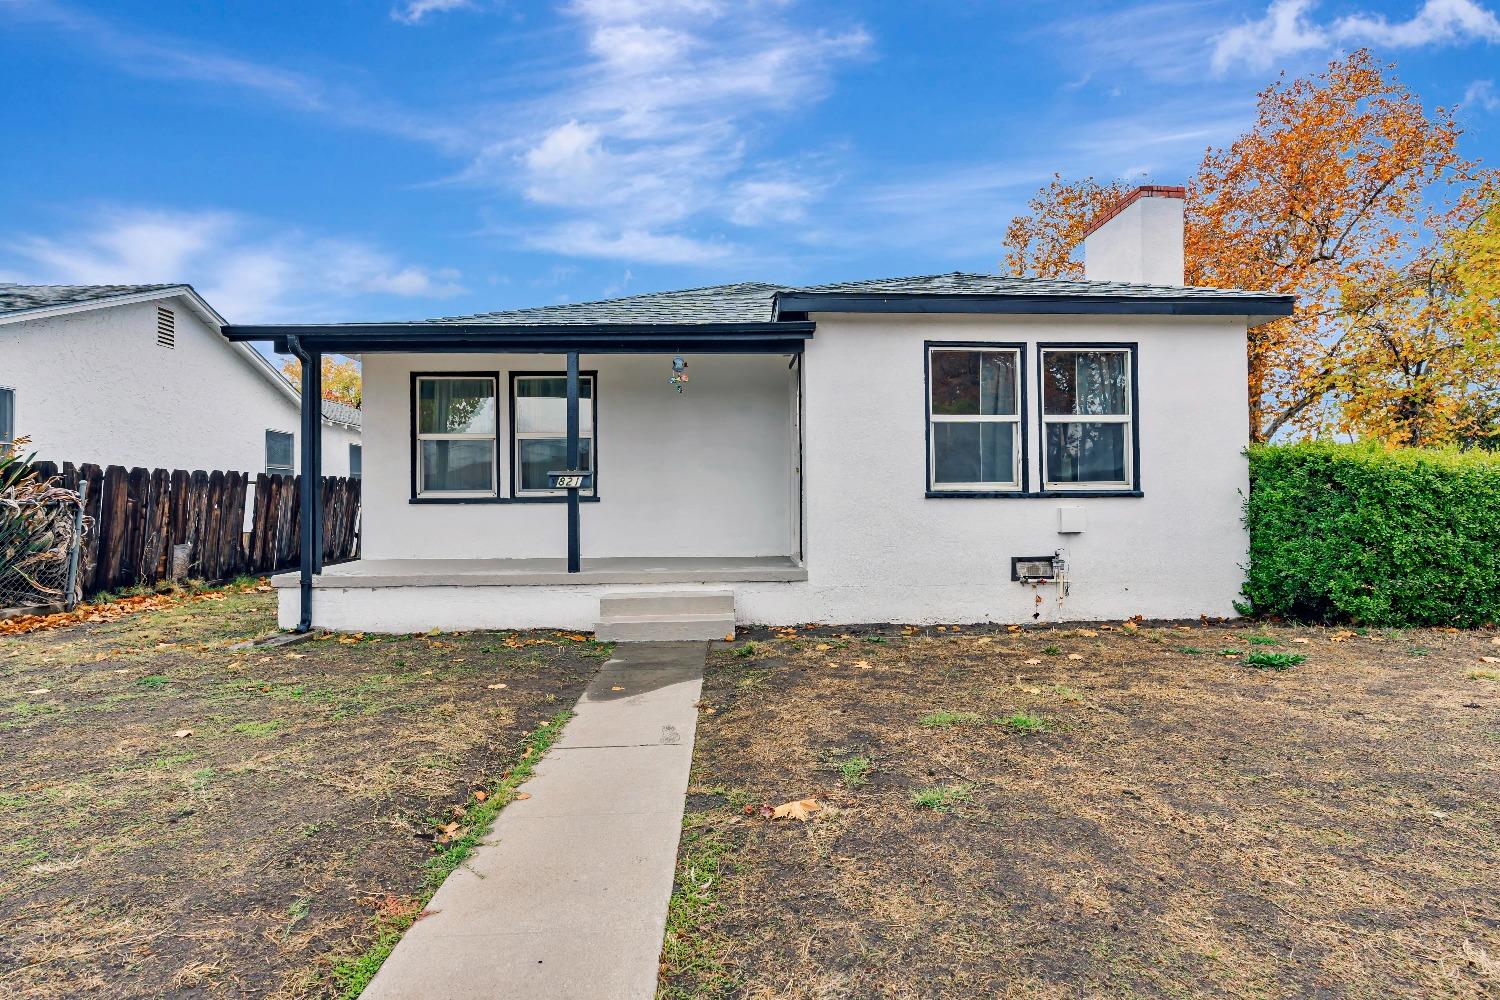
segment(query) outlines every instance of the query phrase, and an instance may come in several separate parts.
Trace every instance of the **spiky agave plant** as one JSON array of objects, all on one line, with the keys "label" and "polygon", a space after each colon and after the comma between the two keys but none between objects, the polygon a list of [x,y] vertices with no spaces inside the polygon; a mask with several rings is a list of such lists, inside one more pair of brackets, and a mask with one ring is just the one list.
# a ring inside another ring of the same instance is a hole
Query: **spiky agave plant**
[{"label": "spiky agave plant", "polygon": [[52,536],[50,519],[46,511],[26,499],[37,483],[37,475],[32,463],[35,454],[23,456],[20,449],[27,443],[25,437],[0,445],[0,593],[15,589],[18,578],[31,590],[34,584],[25,567],[49,548],[49,540]]}]

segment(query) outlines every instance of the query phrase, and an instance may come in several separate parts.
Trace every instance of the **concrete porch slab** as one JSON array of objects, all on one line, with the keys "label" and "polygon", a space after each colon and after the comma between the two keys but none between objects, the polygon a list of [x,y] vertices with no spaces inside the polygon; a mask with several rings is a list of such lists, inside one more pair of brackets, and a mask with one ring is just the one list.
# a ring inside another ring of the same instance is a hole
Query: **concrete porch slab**
[{"label": "concrete porch slab", "polygon": [[364,1000],[506,1000],[523,997],[550,1000],[650,1000],[654,992],[691,760],[706,643],[621,644],[578,703],[576,714],[525,787],[529,799],[509,804],[470,861],[448,878],[363,994]]},{"label": "concrete porch slab", "polygon": [[[559,585],[787,582],[805,581],[808,577],[805,566],[791,556],[771,555],[743,557],[631,557],[582,559],[580,573],[567,573],[565,559],[365,559],[325,567],[313,580],[314,588],[464,587],[505,586],[555,586]],[[272,585],[281,588],[295,588],[300,581],[297,572],[274,575]]]}]

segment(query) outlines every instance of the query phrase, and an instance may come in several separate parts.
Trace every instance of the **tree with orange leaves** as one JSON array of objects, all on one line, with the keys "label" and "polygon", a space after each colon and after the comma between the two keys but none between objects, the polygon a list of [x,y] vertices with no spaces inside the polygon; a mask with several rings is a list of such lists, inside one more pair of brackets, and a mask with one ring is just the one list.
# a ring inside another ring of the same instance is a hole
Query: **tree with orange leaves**
[{"label": "tree with orange leaves", "polygon": [[[1363,320],[1385,314],[1389,330],[1399,301],[1411,310],[1414,290],[1420,292],[1420,254],[1472,219],[1483,176],[1456,151],[1459,131],[1450,110],[1427,115],[1419,100],[1362,49],[1311,78],[1282,79],[1259,94],[1256,125],[1226,149],[1209,149],[1187,189],[1185,240],[1186,281],[1191,285],[1244,288],[1297,296],[1295,315],[1251,330],[1248,352],[1251,438],[1263,442],[1284,431],[1320,432],[1357,426],[1372,432],[1381,422],[1346,412],[1352,386],[1389,374],[1391,355],[1371,348],[1380,328]],[[1067,181],[1058,177],[1040,191],[1007,229],[1005,266],[1014,275],[1082,277],[1074,253],[1090,220],[1131,187],[1123,182]],[[1432,192],[1460,192],[1457,198],[1428,202]],[[1440,364],[1461,354],[1455,351],[1433,355]]]},{"label": "tree with orange leaves", "polygon": [[[340,402],[356,407],[361,405],[362,393],[361,370],[359,363],[351,358],[332,355],[324,355],[321,362],[322,376],[322,395],[325,400]],[[301,374],[301,362],[295,358],[288,358],[283,362],[282,373],[296,385],[300,386]]]}]

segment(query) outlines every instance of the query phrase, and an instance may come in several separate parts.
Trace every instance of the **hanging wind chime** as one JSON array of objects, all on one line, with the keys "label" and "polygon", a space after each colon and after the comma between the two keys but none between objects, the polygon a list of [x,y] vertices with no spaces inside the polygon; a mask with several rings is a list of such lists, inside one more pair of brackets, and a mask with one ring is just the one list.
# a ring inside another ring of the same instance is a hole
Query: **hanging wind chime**
[{"label": "hanging wind chime", "polygon": [[679,394],[683,392],[684,386],[689,380],[689,376],[687,372],[688,365],[681,356],[675,356],[672,360],[672,371],[668,379],[669,383]]}]

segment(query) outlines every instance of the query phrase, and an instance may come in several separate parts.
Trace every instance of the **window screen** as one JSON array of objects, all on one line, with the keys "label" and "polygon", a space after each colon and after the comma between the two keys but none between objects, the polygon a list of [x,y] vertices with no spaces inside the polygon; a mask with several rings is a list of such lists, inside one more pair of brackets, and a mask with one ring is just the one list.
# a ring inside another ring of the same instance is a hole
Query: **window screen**
[{"label": "window screen", "polygon": [[294,434],[267,429],[266,434],[266,471],[270,474],[294,474]]}]

